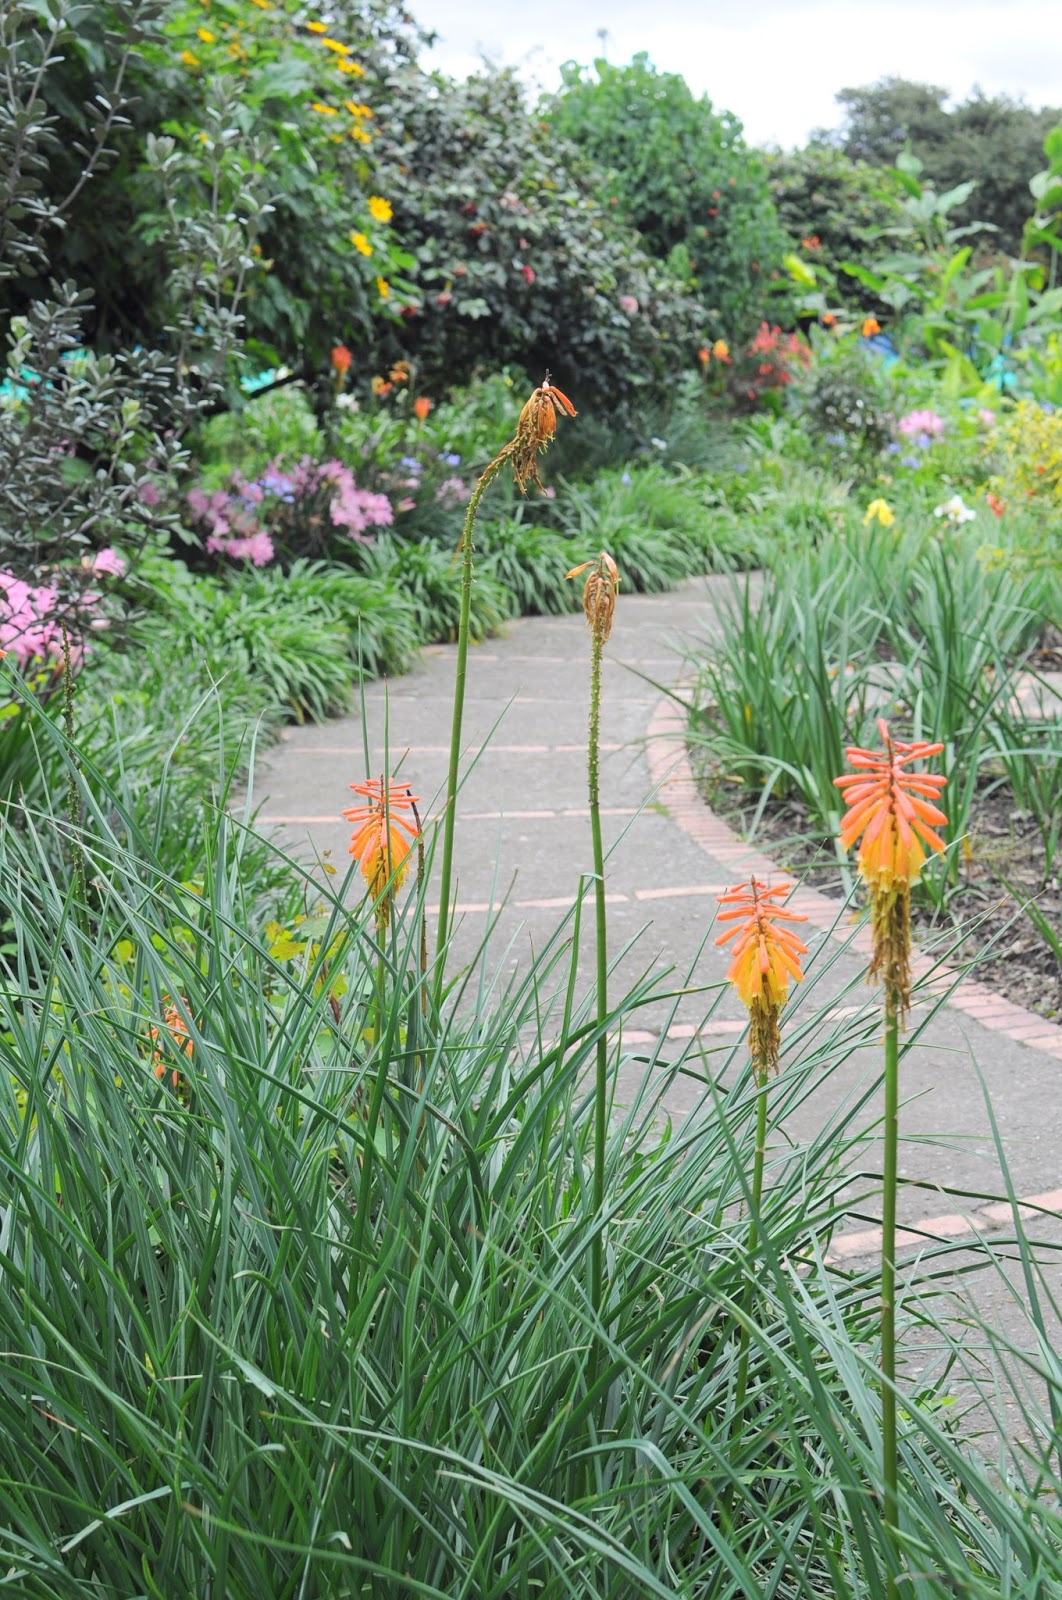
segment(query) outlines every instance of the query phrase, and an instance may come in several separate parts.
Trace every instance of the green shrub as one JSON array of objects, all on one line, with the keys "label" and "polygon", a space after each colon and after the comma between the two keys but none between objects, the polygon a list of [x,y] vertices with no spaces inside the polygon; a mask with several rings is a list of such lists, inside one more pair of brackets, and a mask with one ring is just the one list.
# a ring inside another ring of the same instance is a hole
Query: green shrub
[{"label": "green shrub", "polygon": [[606,174],[607,192],[656,258],[692,281],[708,312],[701,333],[736,342],[750,335],[765,313],[765,289],[772,270],[781,262],[784,246],[761,157],[744,147],[741,124],[731,113],[715,111],[705,96],[697,100],[680,74],[658,72],[642,52],[626,67],[595,60],[591,77],[572,62],[562,69],[562,87],[543,107],[555,132],[578,146]]},{"label": "green shrub", "polygon": [[394,205],[396,230],[415,259],[416,293],[404,301],[401,336],[381,343],[376,370],[385,373],[391,355],[403,354],[415,361],[419,384],[435,394],[448,384],[467,381],[477,368],[520,362],[539,384],[547,368],[580,405],[584,399],[613,411],[655,385],[662,387],[695,350],[704,316],[698,303],[638,246],[628,226],[600,201],[600,182],[556,131],[527,109],[517,78],[509,71],[486,71],[462,84],[443,83],[411,69],[391,74],[379,111],[387,193]]}]

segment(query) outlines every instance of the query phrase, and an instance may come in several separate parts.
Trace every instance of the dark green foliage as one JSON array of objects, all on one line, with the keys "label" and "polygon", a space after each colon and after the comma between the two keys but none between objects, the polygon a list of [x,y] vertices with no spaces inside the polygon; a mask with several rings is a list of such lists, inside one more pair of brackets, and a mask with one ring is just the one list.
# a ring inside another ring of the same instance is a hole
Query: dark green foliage
[{"label": "dark green foliage", "polygon": [[572,141],[608,174],[607,197],[640,233],[649,252],[691,281],[708,309],[704,334],[736,341],[750,333],[764,314],[765,285],[783,255],[783,237],[770,195],[762,157],[744,147],[740,122],[729,112],[717,112],[705,96],[697,100],[680,74],[657,72],[644,52],[623,68],[595,60],[592,77],[572,62],[563,69],[563,88],[543,105],[555,131]]},{"label": "dark green foliage", "polygon": [[[565,390],[613,409],[693,358],[704,315],[698,303],[636,244],[626,223],[600,201],[600,177],[586,169],[556,130],[528,111],[519,83],[510,71],[486,71],[462,84],[451,84],[410,69],[389,77],[380,110],[387,193],[395,205],[395,228],[416,259],[417,294],[401,307],[405,325],[390,350],[416,359],[421,382],[433,386],[465,381],[479,365],[522,362],[537,385],[548,367]],[[637,308],[625,311],[620,298],[630,296]]]},{"label": "dark green foliage", "polygon": [[575,582],[565,582],[565,573],[584,556],[575,554],[575,542],[555,531],[517,517],[501,521],[489,520],[476,533],[476,546],[483,560],[483,567],[512,595],[521,615],[558,615],[578,609],[582,589]]},{"label": "dark green foliage", "polygon": [[825,268],[830,275],[830,301],[848,302],[853,308],[874,309],[873,297],[838,269],[843,262],[867,260],[869,245],[893,220],[892,209],[882,192],[889,181],[885,172],[869,163],[852,159],[842,150],[813,146],[787,153],[771,152],[765,157],[770,189],[781,225],[790,238],[793,248],[813,269]]},{"label": "dark green foliage", "polygon": [[890,167],[906,144],[922,162],[925,181],[942,193],[975,176],[978,187],[956,214],[957,222],[985,221],[999,230],[986,238],[987,247],[1016,255],[1020,252],[1023,226],[1033,210],[1029,182],[1043,166],[1043,141],[1048,132],[1062,120],[1062,108],[1034,109],[1005,95],[988,96],[979,90],[952,110],[944,107],[949,90],[890,76],[866,87],[845,88],[835,97],[846,113],[840,132],[818,133],[816,142],[837,146],[851,159]]},{"label": "dark green foliage", "polygon": [[[452,548],[427,541],[418,544],[381,537],[365,554],[366,570],[402,596],[403,603],[410,608],[421,641],[453,642],[457,637],[460,614],[461,565]],[[513,597],[491,572],[479,569],[473,583],[470,619],[470,637],[478,641],[496,629],[501,622],[517,610]]]}]

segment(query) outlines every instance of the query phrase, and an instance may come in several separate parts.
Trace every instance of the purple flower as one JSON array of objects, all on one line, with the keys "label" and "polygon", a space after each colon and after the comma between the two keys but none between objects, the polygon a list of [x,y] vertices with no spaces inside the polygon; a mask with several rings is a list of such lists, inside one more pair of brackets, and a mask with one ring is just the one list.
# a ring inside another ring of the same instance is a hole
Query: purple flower
[{"label": "purple flower", "polygon": [[461,461],[461,455],[453,453],[442,453],[439,458],[445,465],[455,466],[459,465]]},{"label": "purple flower", "polygon": [[911,468],[918,468],[921,464],[920,460],[916,457],[909,455],[901,458],[900,465]]}]

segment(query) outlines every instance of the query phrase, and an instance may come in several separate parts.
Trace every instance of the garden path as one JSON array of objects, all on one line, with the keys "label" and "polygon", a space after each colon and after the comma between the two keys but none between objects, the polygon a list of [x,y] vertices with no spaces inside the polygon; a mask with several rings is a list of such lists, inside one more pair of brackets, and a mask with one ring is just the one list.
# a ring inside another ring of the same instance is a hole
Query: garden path
[{"label": "garden path", "polygon": [[[710,1108],[699,1075],[736,1073],[745,1062],[743,1009],[724,981],[727,957],[714,947],[711,922],[716,892],[754,871],[761,877],[778,870],[715,820],[694,791],[681,746],[681,716],[661,690],[679,677],[684,656],[712,637],[714,578],[702,578],[662,596],[621,596],[604,671],[601,775],[613,998],[652,966],[672,973],[658,988],[692,991],[639,1008],[623,1031],[632,1059],[620,1079],[621,1097],[644,1071],[668,1075],[662,1103],[676,1117]],[[547,945],[592,863],[584,770],[589,642],[584,619],[578,616],[524,619],[470,651],[465,772],[456,832],[455,954],[503,978]],[[971,1230],[947,1188],[984,1196],[1003,1187],[983,1090],[991,1097],[1016,1191],[1056,1214],[1062,1201],[1062,1160],[1055,1131],[1062,1031],[974,985],[966,985],[935,1013],[927,998],[915,1007],[903,1068],[901,1221],[944,1236]],[[879,1069],[877,996],[865,987],[864,935],[847,910],[808,891],[799,900],[810,916],[808,980],[795,990],[782,1022],[791,1049],[831,1037],[832,1069],[815,1092],[787,1112],[786,1134],[798,1142],[813,1137],[849,1098],[857,1102]],[[263,764],[256,781],[261,826],[274,825],[297,854],[328,853],[340,869],[347,863],[349,784],[366,773],[361,710],[324,726],[291,728]],[[453,646],[435,646],[400,680],[366,686],[365,709],[372,773],[385,769],[384,745],[433,815],[445,780],[455,658]],[[873,1217],[854,1211],[841,1250],[857,1258],[874,1250]],[[971,1198],[965,1212],[979,1232],[1001,1227],[1006,1216]],[[856,1119],[870,1129],[880,1113],[873,1095]],[[870,1134],[861,1163],[871,1173],[881,1166]],[[673,1071],[674,1057],[686,1049],[689,1073]],[[588,947],[582,970],[589,986],[594,963]],[[483,955],[479,949],[494,914],[497,919]],[[348,893],[359,894],[362,880],[351,877]],[[582,929],[586,944],[593,896]]]}]

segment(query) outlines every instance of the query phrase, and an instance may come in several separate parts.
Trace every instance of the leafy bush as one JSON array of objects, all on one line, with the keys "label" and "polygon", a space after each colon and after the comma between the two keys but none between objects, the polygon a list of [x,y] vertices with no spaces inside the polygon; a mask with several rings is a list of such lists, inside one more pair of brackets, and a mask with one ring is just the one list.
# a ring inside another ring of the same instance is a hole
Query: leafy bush
[{"label": "leafy bush", "polygon": [[891,441],[892,431],[888,392],[879,363],[865,351],[847,342],[832,347],[828,344],[821,347],[812,366],[790,386],[787,395],[789,406],[813,436],[832,470],[839,473],[850,467],[863,472],[872,470],[879,455]]},{"label": "leafy bush", "polygon": [[786,153],[773,151],[764,156],[769,186],[781,227],[786,231],[793,248],[829,288],[829,298],[853,309],[878,310],[878,304],[840,268],[845,261],[868,265],[880,234],[892,223],[892,211],[883,193],[892,183],[886,170],[853,160],[839,150],[815,147]]},{"label": "leafy bush", "polygon": [[657,72],[643,52],[624,68],[596,59],[592,78],[572,62],[562,69],[562,87],[543,107],[555,131],[578,146],[606,175],[608,194],[657,259],[691,280],[707,310],[702,333],[736,342],[749,336],[764,313],[765,286],[784,251],[784,238],[772,205],[763,160],[743,145],[741,123],[731,113],[715,111],[706,97],[696,99],[681,75]]},{"label": "leafy bush", "polygon": [[893,166],[904,147],[922,162],[928,182],[941,192],[952,189],[973,173],[978,179],[976,192],[958,208],[957,220],[966,225],[983,219],[995,230],[988,237],[989,246],[1014,256],[1020,253],[1024,225],[1030,213],[1029,183],[1041,165],[1040,154],[1045,136],[1062,121],[1062,108],[1035,109],[1003,95],[987,96],[979,88],[966,100],[945,109],[948,89],[889,76],[873,84],[842,89],[835,97],[844,110],[844,121],[837,132],[815,134],[815,142],[838,147],[851,159],[884,167]]},{"label": "leafy bush", "polygon": [[405,354],[415,362],[421,385],[436,393],[445,383],[466,382],[477,367],[519,361],[539,381],[548,368],[580,404],[583,398],[613,410],[655,384],[661,385],[695,349],[703,316],[698,302],[637,246],[627,225],[599,201],[600,183],[557,132],[527,110],[520,85],[510,71],[487,71],[461,84],[449,84],[409,69],[387,79],[387,99],[379,105],[387,192],[394,205],[395,228],[415,259],[416,293],[401,303],[402,326],[392,345],[383,342],[376,369],[384,373],[394,355]]}]

